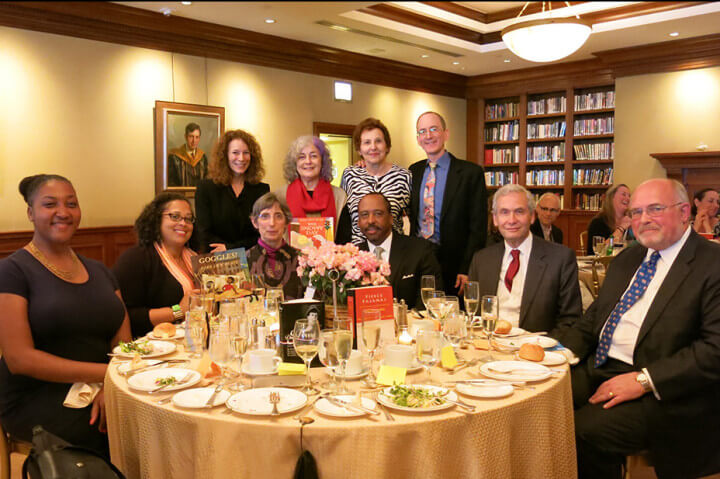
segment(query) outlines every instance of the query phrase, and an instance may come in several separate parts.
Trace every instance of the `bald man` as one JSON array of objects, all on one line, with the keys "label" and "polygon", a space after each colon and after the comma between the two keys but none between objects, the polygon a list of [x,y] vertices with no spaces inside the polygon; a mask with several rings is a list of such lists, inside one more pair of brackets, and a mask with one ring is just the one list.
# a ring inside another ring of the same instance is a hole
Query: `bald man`
[{"label": "bald man", "polygon": [[563,232],[553,224],[557,219],[561,211],[561,204],[560,199],[556,194],[548,192],[542,195],[539,199],[536,205],[536,218],[530,229],[531,233],[548,241],[560,244],[563,244]]}]

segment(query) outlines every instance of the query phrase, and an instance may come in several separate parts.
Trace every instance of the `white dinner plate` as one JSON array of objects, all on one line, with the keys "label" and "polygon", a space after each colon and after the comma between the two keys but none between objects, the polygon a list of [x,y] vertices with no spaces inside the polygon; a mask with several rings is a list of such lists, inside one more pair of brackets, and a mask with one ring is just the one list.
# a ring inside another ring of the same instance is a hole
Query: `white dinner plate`
[{"label": "white dinner plate", "polygon": [[542,361],[530,361],[519,357],[519,353],[515,353],[515,358],[521,361],[528,361],[547,366],[554,366],[561,365],[567,362],[567,359],[564,354],[558,352],[546,351],[544,357]]},{"label": "white dinner plate", "polygon": [[550,377],[554,372],[543,365],[526,361],[495,361],[482,364],[480,367],[481,374],[494,379],[512,381],[527,381],[527,382],[544,380]]},{"label": "white dinner plate", "polygon": [[[351,380],[360,379],[366,377],[369,373],[369,368],[366,368],[366,369],[359,373],[355,374],[345,375],[344,378],[346,380]],[[337,367],[338,372],[336,372],[335,377],[339,379],[344,377],[343,376],[343,375],[339,373],[340,366]],[[328,375],[331,375],[330,369],[326,368],[325,368]]]},{"label": "white dinner plate", "polygon": [[185,330],[178,327],[177,326],[175,335],[167,338],[156,336],[153,331],[152,331],[146,335],[149,339],[160,340],[176,340],[181,339],[185,337]]},{"label": "white dinner plate", "polygon": [[554,347],[558,344],[558,341],[553,338],[545,336],[527,336],[529,337],[509,338],[504,338],[498,337],[494,340],[503,347],[513,350],[518,350],[522,345],[527,343],[532,344],[537,344],[546,349]]},{"label": "white dinner plate", "polygon": [[[123,374],[127,374],[130,370],[132,362],[130,361],[126,361],[118,365],[117,369],[119,373]],[[151,359],[147,360],[143,360],[141,366],[135,369],[138,369],[149,366],[154,365],[161,362],[163,360],[155,359]]]},{"label": "white dinner plate", "polygon": [[248,369],[247,364],[243,364],[241,371],[244,374],[248,376],[267,376],[274,375],[278,373],[278,366],[275,367],[272,371],[258,372]]},{"label": "white dinner plate", "polygon": [[511,332],[505,333],[507,334],[494,333],[496,337],[500,337],[504,338],[509,337],[513,337],[521,335],[527,332],[523,329],[518,327],[512,327],[510,331]]},{"label": "white dinner plate", "polygon": [[[153,347],[153,351],[149,354],[141,355],[141,358],[152,358],[172,353],[176,350],[176,344],[171,342],[165,341],[151,340],[147,342]],[[126,353],[122,352],[119,345],[113,349],[113,353],[121,357],[133,358],[134,353]]]},{"label": "white dinner plate", "polygon": [[[415,360],[415,361],[411,367],[406,369],[407,374],[408,373],[415,373],[421,371],[423,368],[422,364],[421,364]],[[384,360],[380,362],[380,366],[385,365]]]},{"label": "white dinner plate", "polygon": [[[347,409],[341,406],[337,406],[331,403],[325,398],[321,398],[313,405],[316,411],[324,415],[335,417],[360,417],[369,414],[359,410],[353,409]],[[363,397],[361,400],[362,406],[368,409],[374,410],[376,407],[376,403],[371,399]],[[350,403],[354,400],[354,395],[339,395],[333,397],[341,401]]]},{"label": "white dinner plate", "polygon": [[[397,405],[393,400],[389,392],[393,387],[386,387],[378,397],[379,402],[386,406],[397,410],[409,412],[420,413],[437,411],[447,409],[454,406],[454,404],[447,402],[426,408],[416,408]],[[432,391],[445,393],[447,398],[454,401],[457,401],[457,396],[454,392],[450,391],[446,388],[429,385],[411,385],[412,388],[420,388]]]},{"label": "white dinner plate", "polygon": [[[185,408],[204,408],[208,400],[214,392],[216,388],[216,386],[209,387],[188,389],[177,393],[172,397],[172,401],[175,406]],[[212,402],[211,407],[215,407],[224,404],[231,395],[229,391],[223,390],[218,392]]]},{"label": "white dinner plate", "polygon": [[147,392],[152,391],[160,386],[155,383],[156,379],[172,376],[179,381],[186,377],[187,373],[192,373],[189,381],[164,388],[163,391],[171,391],[184,389],[192,386],[198,383],[201,379],[201,374],[195,370],[180,368],[161,368],[159,369],[153,369],[141,372],[134,375],[128,379],[128,385],[132,388],[136,390]]},{"label": "white dinner plate", "polygon": [[226,406],[234,411],[242,414],[267,416],[271,414],[273,407],[269,400],[270,392],[278,392],[280,395],[280,401],[277,405],[278,411],[282,414],[294,411],[302,408],[306,403],[308,399],[304,393],[293,389],[273,387],[251,389],[237,393],[229,397],[226,402]]},{"label": "white dinner plate", "polygon": [[477,383],[479,384],[459,383],[456,386],[456,390],[462,394],[472,397],[479,398],[501,398],[513,395],[514,389],[511,384],[507,384],[488,382],[487,384]]}]

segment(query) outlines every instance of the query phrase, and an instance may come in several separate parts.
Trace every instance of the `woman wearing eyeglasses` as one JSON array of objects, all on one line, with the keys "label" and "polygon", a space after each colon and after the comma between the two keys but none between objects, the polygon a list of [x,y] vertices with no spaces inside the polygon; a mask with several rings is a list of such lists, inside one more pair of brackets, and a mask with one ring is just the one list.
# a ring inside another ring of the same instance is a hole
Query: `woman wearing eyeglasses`
[{"label": "woman wearing eyeglasses", "polygon": [[147,333],[160,323],[181,320],[188,308],[189,294],[197,285],[192,271],[191,258],[195,254],[187,245],[193,233],[195,218],[190,204],[184,195],[176,193],[162,193],[145,206],[135,223],[135,228],[139,244],[127,250],[122,254],[113,268],[130,317],[132,333],[134,337],[141,336]]}]

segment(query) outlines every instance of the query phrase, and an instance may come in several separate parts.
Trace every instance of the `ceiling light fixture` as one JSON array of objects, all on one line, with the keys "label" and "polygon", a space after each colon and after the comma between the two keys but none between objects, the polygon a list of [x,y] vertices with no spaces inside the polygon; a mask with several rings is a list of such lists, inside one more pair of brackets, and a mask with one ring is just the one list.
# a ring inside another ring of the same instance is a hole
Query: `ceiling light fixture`
[{"label": "ceiling light fixture", "polygon": [[459,62],[455,61],[451,63],[454,65],[459,65]]},{"label": "ceiling light fixture", "polygon": [[266,20],[265,18],[265,23],[268,24],[272,24],[276,23],[276,20],[271,18],[267,18]]},{"label": "ceiling light fixture", "polygon": [[509,63],[512,61],[509,59],[504,59],[504,63]]},{"label": "ceiling light fixture", "polygon": [[425,54],[421,55],[421,58],[429,58],[429,55],[428,54]]},{"label": "ceiling light fixture", "polygon": [[191,5],[193,3],[190,1],[182,1],[181,4],[187,6]]},{"label": "ceiling light fixture", "polygon": [[679,33],[677,32],[673,32],[668,34],[670,35],[668,36],[675,37],[679,36]]},{"label": "ceiling light fixture", "polygon": [[[511,51],[521,58],[535,62],[549,62],[565,58],[579,49],[587,40],[592,30],[591,22],[582,20],[576,14],[575,18],[547,18],[522,22],[511,25],[502,30],[501,35],[504,42]],[[545,10],[545,4],[549,4],[549,13],[552,8],[551,2],[542,1],[543,14]],[[526,2],[518,17],[519,18],[531,2]],[[570,8],[570,4],[566,0],[565,4]]]}]

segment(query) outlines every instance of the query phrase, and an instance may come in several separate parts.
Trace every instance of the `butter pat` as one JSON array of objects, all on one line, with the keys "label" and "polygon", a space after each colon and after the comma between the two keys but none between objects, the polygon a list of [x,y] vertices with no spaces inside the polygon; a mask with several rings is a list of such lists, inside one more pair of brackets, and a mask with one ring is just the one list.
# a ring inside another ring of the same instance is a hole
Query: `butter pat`
[{"label": "butter pat", "polygon": [[388,386],[392,386],[396,384],[405,384],[405,379],[407,371],[405,368],[403,368],[385,365],[381,365],[380,369],[377,376],[376,382],[380,384]]},{"label": "butter pat", "polygon": [[293,363],[289,363],[281,362],[278,367],[278,376],[300,375],[304,375],[306,369],[304,364]]},{"label": "butter pat", "polygon": [[443,347],[441,351],[441,363],[444,368],[451,369],[455,367],[458,363],[457,358],[451,345],[446,345],[448,346]]}]

